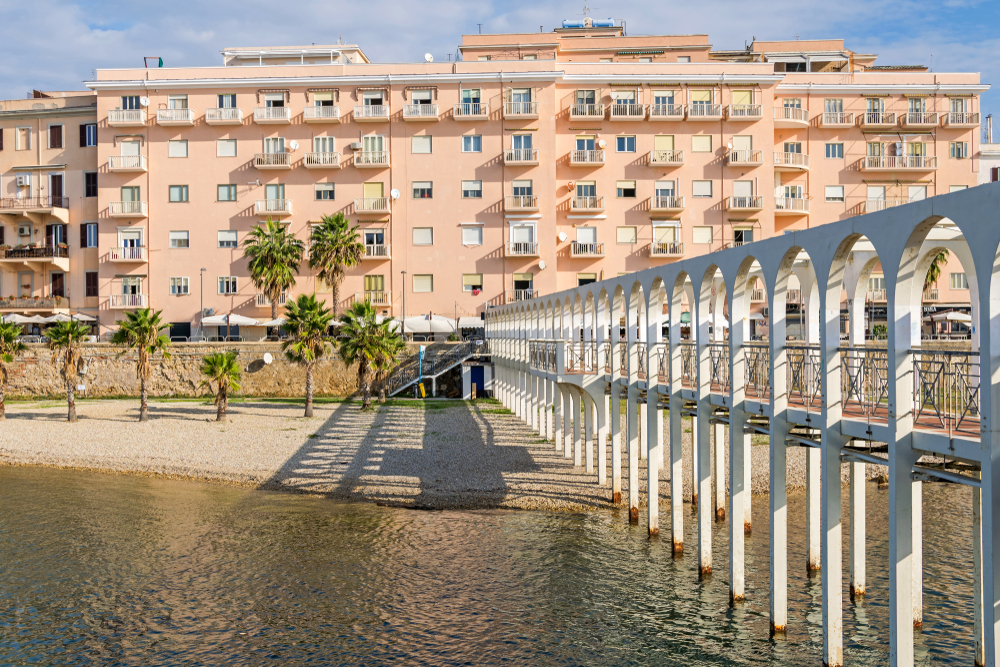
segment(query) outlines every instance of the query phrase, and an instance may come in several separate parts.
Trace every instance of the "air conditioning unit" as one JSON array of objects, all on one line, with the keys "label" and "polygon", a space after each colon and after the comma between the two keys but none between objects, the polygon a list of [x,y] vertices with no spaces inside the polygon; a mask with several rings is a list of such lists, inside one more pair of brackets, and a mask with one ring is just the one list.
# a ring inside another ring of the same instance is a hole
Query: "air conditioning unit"
[{"label": "air conditioning unit", "polygon": [[204,308],[202,312],[202,316],[205,317],[209,317],[214,316],[215,312],[214,313],[214,308]]},{"label": "air conditioning unit", "polygon": [[30,187],[31,183],[31,174],[20,174],[16,176],[16,183],[17,187]]},{"label": "air conditioning unit", "polygon": [[18,225],[18,235],[20,236],[31,237],[31,225]]},{"label": "air conditioning unit", "polygon": [[769,314],[769,307],[765,306],[762,313],[764,318],[768,318]]},{"label": "air conditioning unit", "polygon": [[362,149],[362,143],[360,142],[353,142],[349,144],[349,148],[356,151]]}]

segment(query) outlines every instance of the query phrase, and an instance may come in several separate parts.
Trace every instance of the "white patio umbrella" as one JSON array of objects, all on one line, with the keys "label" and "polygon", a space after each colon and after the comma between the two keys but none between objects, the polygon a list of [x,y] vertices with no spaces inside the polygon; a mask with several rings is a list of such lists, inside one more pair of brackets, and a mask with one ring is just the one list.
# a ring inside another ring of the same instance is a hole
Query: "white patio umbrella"
[{"label": "white patio umbrella", "polygon": [[278,327],[283,326],[287,321],[283,318],[276,318],[276,319],[264,321],[259,323],[259,326],[266,327]]},{"label": "white patio umbrella", "polygon": [[261,323],[254,319],[237,314],[229,314],[227,315],[216,315],[204,318],[203,322],[203,326],[263,326]]},{"label": "white patio umbrella", "polygon": [[98,320],[95,317],[78,312],[71,315],[71,318],[76,321],[83,322],[94,322]]},{"label": "white patio umbrella", "polygon": [[405,333],[454,333],[456,330],[456,324],[453,319],[437,315],[421,315],[407,318],[403,321]]},{"label": "white patio umbrella", "polygon": [[30,318],[16,313],[12,313],[2,317],[2,321],[5,323],[22,324],[32,323],[34,321]]},{"label": "white patio umbrella", "polygon": [[484,320],[476,317],[461,316],[458,321],[458,325],[459,329],[477,329],[484,328],[485,324]]},{"label": "white patio umbrella", "polygon": [[970,314],[953,311],[951,311],[944,313],[939,313],[932,316],[932,321],[946,321],[953,322],[970,323],[972,319]]}]

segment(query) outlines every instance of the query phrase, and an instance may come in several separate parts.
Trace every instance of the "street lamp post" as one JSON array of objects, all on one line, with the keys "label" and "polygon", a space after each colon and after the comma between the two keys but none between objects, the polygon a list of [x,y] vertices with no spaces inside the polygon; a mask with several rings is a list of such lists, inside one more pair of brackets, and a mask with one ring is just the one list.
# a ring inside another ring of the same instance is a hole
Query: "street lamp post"
[{"label": "street lamp post", "polygon": [[202,339],[204,339],[204,327],[203,323],[204,317],[204,299],[203,295],[204,291],[203,289],[204,277],[204,273],[207,269],[203,267],[200,270],[200,302],[199,325],[199,334]]},{"label": "street lamp post", "polygon": [[402,278],[402,309],[400,329],[400,333],[405,341],[405,321],[406,313],[405,308],[406,270],[401,270]]}]

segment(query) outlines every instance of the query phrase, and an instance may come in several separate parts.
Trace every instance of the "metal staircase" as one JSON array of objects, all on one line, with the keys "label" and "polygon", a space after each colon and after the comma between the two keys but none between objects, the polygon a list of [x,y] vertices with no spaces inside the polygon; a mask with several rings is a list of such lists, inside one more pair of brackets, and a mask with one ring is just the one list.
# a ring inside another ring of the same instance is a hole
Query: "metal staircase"
[{"label": "metal staircase", "polygon": [[423,357],[422,369],[418,353],[408,357],[397,366],[387,380],[386,391],[388,396],[392,396],[413,385],[422,379],[429,379],[438,377],[454,368],[470,358],[489,355],[488,344],[484,341],[479,342],[464,342],[460,344],[448,346],[445,350],[428,350]]}]

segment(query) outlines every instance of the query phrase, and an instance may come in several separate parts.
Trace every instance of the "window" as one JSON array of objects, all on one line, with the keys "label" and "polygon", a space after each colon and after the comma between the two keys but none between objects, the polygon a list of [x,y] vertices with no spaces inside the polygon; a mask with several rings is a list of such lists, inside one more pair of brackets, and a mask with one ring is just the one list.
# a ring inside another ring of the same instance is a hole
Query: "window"
[{"label": "window", "polygon": [[98,172],[84,172],[84,187],[85,197],[97,197],[98,195],[97,180]]},{"label": "window", "polygon": [[843,99],[828,98],[824,100],[824,113],[833,113],[838,114],[843,113]]},{"label": "window", "polygon": [[678,56],[677,61],[679,63],[689,63],[692,61],[691,60],[690,56]]},{"label": "window", "polygon": [[265,187],[265,200],[285,200],[285,195],[284,184],[267,184]]},{"label": "window", "polygon": [[578,273],[577,276],[578,286],[582,286],[590,284],[596,282],[597,278],[597,273]]},{"label": "window", "polygon": [[845,202],[844,186],[840,185],[835,185],[833,186],[825,186],[825,200],[828,202]]},{"label": "window", "polygon": [[99,297],[98,280],[98,271],[85,271],[85,297]]},{"label": "window", "polygon": [[48,135],[49,147],[50,149],[63,148],[63,125],[58,124],[48,126]]},{"label": "window", "polygon": [[926,199],[927,195],[927,186],[923,185],[914,186],[910,185],[908,188],[908,201],[920,201]]},{"label": "window", "polygon": [[694,180],[692,183],[692,196],[698,198],[710,198],[713,196],[712,187],[712,180]]},{"label": "window", "polygon": [[168,109],[188,109],[188,96],[185,94],[172,94],[168,96]]},{"label": "window", "polygon": [[236,108],[236,94],[217,94],[217,100],[218,108]]},{"label": "window", "polygon": [[189,231],[169,231],[169,248],[189,248]]},{"label": "window", "polygon": [[237,278],[236,276],[224,276],[218,278],[218,293],[221,295],[233,295],[238,293]]},{"label": "window", "polygon": [[285,107],[285,94],[281,92],[276,92],[274,93],[265,93],[264,97],[265,107]]},{"label": "window", "polygon": [[413,245],[433,245],[433,228],[429,227],[415,227],[412,231],[412,241]]},{"label": "window", "polygon": [[636,198],[636,181],[617,181],[617,198]]},{"label": "window", "polygon": [[791,63],[785,63],[785,72],[806,72],[806,63],[802,62],[793,62]]},{"label": "window", "polygon": [[98,227],[97,223],[85,223],[81,225],[81,248],[93,248],[98,247]]},{"label": "window", "polygon": [[335,183],[319,183],[315,185],[315,200],[319,201],[322,200],[333,200],[335,197]]},{"label": "window", "polygon": [[428,154],[432,153],[432,136],[426,135],[412,137],[412,153],[417,154]]},{"label": "window", "polygon": [[471,89],[462,89],[461,93],[462,97],[462,104],[480,104],[482,99],[481,94],[481,89],[477,88]]},{"label": "window", "polygon": [[237,239],[237,232],[234,230],[220,230],[218,233],[218,247],[223,248],[236,248],[238,244]]},{"label": "window", "polygon": [[968,157],[968,142],[950,142],[950,157],[960,159]]},{"label": "window", "polygon": [[188,185],[171,185],[169,188],[169,201],[173,203],[184,202],[189,202],[188,189]]},{"label": "window", "polygon": [[949,189],[949,192],[956,192],[968,189],[968,185],[951,185]]},{"label": "window", "polygon": [[17,127],[15,130],[15,150],[30,150],[31,146],[31,132],[29,127]]},{"label": "window", "polygon": [[964,273],[950,273],[950,285],[951,289],[968,289],[967,275]]},{"label": "window", "polygon": [[413,277],[413,293],[429,293],[433,292],[433,275],[429,274],[415,274]]},{"label": "window", "polygon": [[483,286],[483,274],[463,274],[463,292],[472,292],[475,290],[482,290]]},{"label": "window", "polygon": [[184,158],[188,157],[188,144],[187,140],[172,140],[168,142],[168,157],[173,158]]},{"label": "window", "polygon": [[470,180],[468,181],[462,181],[462,194],[463,198],[482,198],[482,180]]},{"label": "window", "polygon": [[617,152],[623,152],[632,153],[636,152],[636,140],[635,136],[619,136],[616,138]]},{"label": "window", "polygon": [[221,139],[217,141],[217,157],[237,157],[237,139]]},{"label": "window", "polygon": [[633,226],[618,226],[616,232],[617,244],[637,244],[637,227]]},{"label": "window", "polygon": [[432,193],[433,189],[431,181],[413,181],[413,198],[432,198]]},{"label": "window", "polygon": [[844,158],[843,147],[844,147],[843,143],[825,143],[825,158]]},{"label": "window", "polygon": [[692,138],[692,152],[712,152],[712,135],[694,135]]},{"label": "window", "polygon": [[491,57],[492,56],[486,55],[484,56],[478,56],[478,61],[482,62],[489,61],[490,61]]},{"label": "window", "polygon": [[141,201],[141,190],[140,186],[121,186],[120,191],[121,201],[126,202],[136,202]]},{"label": "window", "polygon": [[169,279],[170,291],[170,295],[189,295],[189,277],[172,277]]},{"label": "window", "polygon": [[221,202],[232,201],[237,201],[237,184],[221,184],[217,186],[217,200]]},{"label": "window", "polygon": [[641,57],[637,60],[641,63],[650,63],[652,62],[652,58],[650,57]]},{"label": "window", "polygon": [[692,242],[695,244],[711,244],[713,240],[713,228],[710,226],[694,226],[692,229]]},{"label": "window", "polygon": [[601,63],[609,63],[613,62],[613,58],[600,58],[599,61]]},{"label": "window", "polygon": [[482,245],[483,241],[483,228],[480,226],[467,226],[462,228],[462,243],[466,246],[473,246]]},{"label": "window", "polygon": [[576,230],[576,242],[579,244],[595,244],[597,236],[597,227],[578,227]]},{"label": "window", "polygon": [[883,275],[876,275],[869,278],[868,285],[868,290],[871,291],[885,290],[886,288],[885,279]]},{"label": "window", "polygon": [[97,145],[97,125],[92,123],[88,124],[82,124],[80,127],[80,147],[92,147]]},{"label": "window", "polygon": [[537,60],[537,54],[525,54],[522,59],[525,60]]},{"label": "window", "polygon": [[513,196],[531,196],[533,193],[533,184],[532,180],[514,180],[512,182]]},{"label": "window", "polygon": [[462,152],[482,152],[482,135],[466,135],[462,137]]}]

